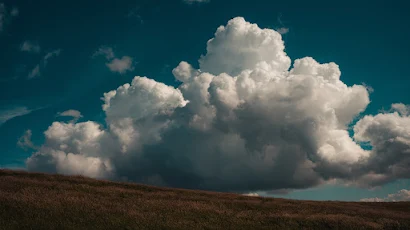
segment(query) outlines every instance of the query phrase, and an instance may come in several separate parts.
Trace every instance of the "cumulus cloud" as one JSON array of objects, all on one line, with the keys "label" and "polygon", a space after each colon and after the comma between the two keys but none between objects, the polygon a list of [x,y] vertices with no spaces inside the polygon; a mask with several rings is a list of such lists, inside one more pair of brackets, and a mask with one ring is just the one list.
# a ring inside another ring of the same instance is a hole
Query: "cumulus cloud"
[{"label": "cumulus cloud", "polygon": [[39,147],[35,146],[31,139],[32,135],[32,131],[30,130],[26,130],[24,134],[18,139],[17,145],[21,148],[27,151],[28,150],[37,150],[38,148]]},{"label": "cumulus cloud", "polygon": [[19,12],[17,8],[13,7],[10,11],[9,7],[8,9],[4,3],[0,3],[0,31],[1,33],[10,22],[11,22],[12,18],[18,16]]},{"label": "cumulus cloud", "polygon": [[57,116],[62,117],[72,117],[72,120],[70,122],[76,123],[79,119],[83,117],[80,111],[71,109],[69,110],[67,110],[63,112],[58,113]]},{"label": "cumulus cloud", "polygon": [[388,194],[388,196],[384,198],[365,198],[360,200],[360,201],[365,202],[391,202],[406,201],[410,201],[410,190],[402,189],[396,193],[390,194]]},{"label": "cumulus cloud", "polygon": [[110,178],[109,173],[111,169],[110,162],[101,159],[101,155],[108,149],[104,149],[101,145],[106,142],[106,132],[100,129],[100,126],[94,122],[89,121],[76,124],[68,123],[54,122],[45,133],[45,136],[47,144],[42,146],[37,153],[26,161],[28,169],[39,169],[46,172],[59,172],[65,174],[80,174],[98,178]]},{"label": "cumulus cloud", "polygon": [[116,72],[122,74],[126,73],[126,72],[134,70],[134,65],[133,58],[129,56],[124,56],[120,58],[116,58],[112,48],[103,46],[98,49],[93,55],[93,57],[103,55],[109,62],[106,63],[106,65],[112,72]]},{"label": "cumulus cloud", "polygon": [[41,75],[41,70],[45,69],[48,64],[49,60],[52,58],[59,56],[61,52],[61,49],[57,49],[50,52],[46,53],[40,62],[40,63],[35,66],[30,72],[27,77],[27,79],[32,79]]},{"label": "cumulus cloud", "polygon": [[359,120],[354,127],[354,137],[357,141],[370,144],[373,147],[371,153],[364,167],[360,168],[364,174],[359,179],[360,182],[377,186],[396,179],[403,178],[408,178],[410,174],[410,117],[405,109],[409,107],[402,104],[394,104],[392,107],[393,110],[400,110],[389,113],[381,113],[374,116],[368,115]]},{"label": "cumulus cloud", "polygon": [[391,105],[392,109],[392,110],[396,111],[402,115],[403,116],[409,116],[410,114],[410,106],[402,104],[403,103],[396,103]]},{"label": "cumulus cloud", "polygon": [[199,72],[199,71],[194,69],[190,64],[184,61],[181,61],[178,66],[172,70],[173,75],[175,76],[176,80],[183,82],[187,81],[187,80],[193,76],[197,75]]},{"label": "cumulus cloud", "polygon": [[37,43],[30,41],[26,41],[21,45],[20,50],[26,52],[32,52],[36,53],[40,52],[41,48],[40,47]]},{"label": "cumulus cloud", "polygon": [[[399,178],[408,178],[410,118],[402,112],[395,111],[362,118],[354,127],[354,139],[349,135],[348,126],[370,103],[367,87],[360,85],[347,86],[340,78],[341,72],[337,63],[319,63],[310,57],[295,60],[293,66],[285,51],[284,43],[279,32],[261,28],[238,17],[219,27],[214,37],[207,42],[207,52],[199,58],[200,70],[185,62],[181,62],[172,72],[181,85],[175,88],[145,77],[136,76],[130,84],[126,84],[104,94],[102,107],[106,117],[106,128],[92,121],[76,123],[54,122],[45,133],[45,143],[27,161],[28,170],[76,174],[167,186],[245,193],[255,191],[284,191],[307,188],[332,181],[336,179],[365,186],[371,186],[392,181]],[[371,143],[372,149],[368,150],[361,147],[362,143]],[[403,106],[394,105],[395,110],[403,110]]]}]

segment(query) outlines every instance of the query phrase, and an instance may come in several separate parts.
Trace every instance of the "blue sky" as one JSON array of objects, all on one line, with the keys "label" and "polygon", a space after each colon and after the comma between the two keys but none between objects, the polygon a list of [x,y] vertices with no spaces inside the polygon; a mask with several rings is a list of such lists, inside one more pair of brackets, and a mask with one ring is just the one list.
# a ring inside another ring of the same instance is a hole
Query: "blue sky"
[{"label": "blue sky", "polygon": [[[34,146],[41,146],[46,142],[44,134],[53,121],[69,122],[70,118],[58,116],[62,111],[75,110],[82,112],[78,122],[91,120],[106,126],[106,115],[101,108],[103,94],[131,81],[136,76],[144,76],[177,88],[182,83],[175,80],[172,71],[182,60],[191,63],[194,69],[199,69],[198,59],[207,52],[207,41],[214,36],[215,30],[237,16],[244,17],[246,21],[257,24],[261,28],[268,28],[281,31],[287,55],[293,60],[309,56],[321,63],[335,62],[339,65],[342,80],[346,85],[363,84],[373,89],[370,95],[370,103],[357,119],[366,114],[376,115],[382,110],[389,110],[393,103],[410,104],[410,76],[408,70],[410,47],[410,16],[407,12],[409,5],[404,1],[373,1],[369,3],[354,1],[345,1],[331,4],[327,1],[274,1],[262,0],[248,1],[212,0],[200,3],[188,3],[181,0],[131,1],[126,0],[114,3],[110,1],[72,1],[65,3],[58,1],[0,1],[0,137],[0,168],[26,168],[25,160],[35,151],[21,148],[17,145],[18,139],[29,129],[32,133],[31,140]],[[402,189],[410,189],[410,182],[403,175],[373,188],[330,184],[292,191],[285,195],[272,195],[299,199],[336,200],[356,200],[373,197],[385,197]],[[119,65],[105,65],[117,60]]]}]

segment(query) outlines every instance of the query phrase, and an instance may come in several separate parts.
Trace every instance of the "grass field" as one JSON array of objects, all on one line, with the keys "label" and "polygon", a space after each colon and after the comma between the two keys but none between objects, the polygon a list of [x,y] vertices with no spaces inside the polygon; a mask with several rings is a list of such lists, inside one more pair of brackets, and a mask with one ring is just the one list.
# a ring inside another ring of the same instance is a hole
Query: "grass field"
[{"label": "grass field", "polygon": [[328,201],[302,201],[244,196],[234,194],[162,188],[128,183],[119,183],[96,180],[78,176],[51,175],[4,170],[0,170],[0,229],[410,229],[410,202],[384,203],[338,202]]}]

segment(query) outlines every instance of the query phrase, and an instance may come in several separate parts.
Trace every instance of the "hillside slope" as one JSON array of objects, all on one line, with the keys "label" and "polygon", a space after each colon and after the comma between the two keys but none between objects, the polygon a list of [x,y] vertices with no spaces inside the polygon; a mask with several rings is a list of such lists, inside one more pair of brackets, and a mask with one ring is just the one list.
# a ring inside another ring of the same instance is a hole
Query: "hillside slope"
[{"label": "hillside slope", "polygon": [[51,175],[4,170],[0,170],[0,229],[329,229],[410,229],[410,202],[392,203],[327,202],[289,200],[242,196],[233,194],[161,188],[127,183],[119,183],[97,180],[76,176]]}]

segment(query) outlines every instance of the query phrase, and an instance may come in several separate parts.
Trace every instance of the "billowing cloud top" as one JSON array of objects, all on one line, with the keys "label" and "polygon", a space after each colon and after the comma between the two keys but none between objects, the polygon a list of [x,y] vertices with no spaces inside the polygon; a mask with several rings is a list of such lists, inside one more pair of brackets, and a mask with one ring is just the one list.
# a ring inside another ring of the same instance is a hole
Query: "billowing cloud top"
[{"label": "billowing cloud top", "polygon": [[[410,119],[407,106],[400,104],[393,105],[394,111],[373,116],[366,116],[354,126],[354,139],[349,136],[347,127],[369,104],[369,93],[364,85],[348,86],[340,80],[341,72],[336,63],[321,64],[310,57],[295,60],[292,69],[290,59],[284,51],[285,47],[280,32],[268,29],[262,29],[238,16],[216,30],[215,37],[208,41],[206,54],[200,57],[198,70],[186,62],[181,62],[172,72],[181,85],[175,88],[144,77],[135,77],[133,81],[105,94],[103,108],[106,115],[107,129],[92,121],[76,123],[54,122],[45,133],[46,140],[42,147],[27,160],[28,170],[74,174],[176,187],[243,192],[284,189],[307,188],[335,179],[364,186],[382,184],[396,179],[409,177],[410,153]],[[372,144],[371,151],[361,148],[360,142]]]}]

